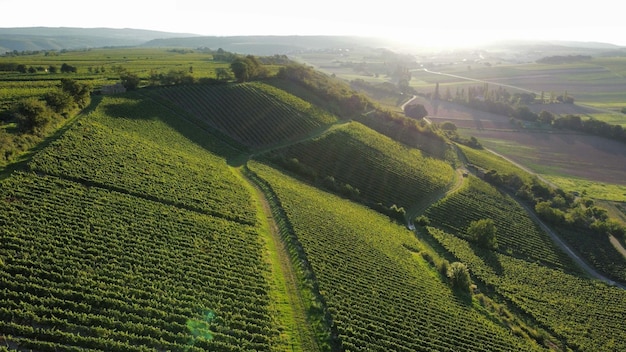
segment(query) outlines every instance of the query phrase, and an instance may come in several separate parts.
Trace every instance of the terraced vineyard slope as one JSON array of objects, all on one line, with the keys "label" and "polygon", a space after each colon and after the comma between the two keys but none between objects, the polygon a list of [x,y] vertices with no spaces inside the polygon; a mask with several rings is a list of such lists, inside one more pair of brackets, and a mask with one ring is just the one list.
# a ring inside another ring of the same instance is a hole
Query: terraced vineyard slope
[{"label": "terraced vineyard slope", "polygon": [[317,128],[336,122],[336,117],[316,107],[310,103],[282,90],[261,82],[223,85],[201,85],[174,87],[157,91],[159,95],[166,98],[194,115],[198,119],[218,129],[235,140],[250,147],[256,148],[287,141],[293,141],[306,135]]},{"label": "terraced vineyard slope", "polygon": [[[566,254],[561,251],[552,241],[548,235],[541,230],[539,226],[535,224],[526,212],[517,202],[507,195],[500,192],[487,183],[471,175],[463,188],[443,199],[429,208],[425,214],[435,223],[446,231],[468,239],[467,229],[472,221],[487,219],[493,220],[497,230],[498,251],[532,262],[537,262],[547,266],[570,272],[580,273],[575,265]],[[456,216],[450,216],[453,212]]]},{"label": "terraced vineyard slope", "polygon": [[[624,349],[624,331],[621,318],[626,312],[626,291],[584,278],[574,263],[532,221],[519,204],[480,179],[470,176],[466,186],[435,204],[425,212],[433,225],[428,232],[449,252],[458,260],[465,262],[474,276],[493,290],[497,291],[552,331],[569,347],[581,351],[616,351]],[[493,251],[468,241],[467,228],[471,222],[479,219],[492,219],[497,229],[498,250]]]},{"label": "terraced vineyard slope", "polygon": [[270,184],[287,216],[282,222],[298,241],[312,269],[341,346],[344,350],[429,351],[514,351],[534,350],[539,348],[512,334],[511,330],[495,323],[455,294],[430,266],[417,253],[421,245],[410,231],[392,223],[385,217],[362,206],[321,191],[293,179],[263,164],[251,162],[250,169]]},{"label": "terraced vineyard slope", "polygon": [[454,177],[454,172],[450,165],[442,160],[430,157],[417,149],[409,148],[391,139],[380,134],[357,122],[351,122],[332,129],[316,138],[267,153],[268,159],[296,173],[310,181],[319,181],[324,184],[330,183],[345,188],[349,185],[354,189],[358,189],[358,196],[353,197],[370,204],[381,204],[385,207],[395,206],[407,208],[432,193],[444,189]]},{"label": "terraced vineyard slope", "polygon": [[220,350],[226,351],[279,350],[286,346],[280,337],[280,325],[273,307],[266,255],[256,225],[251,196],[229,169],[224,158],[210,151],[228,151],[227,147],[178,116],[153,108],[154,102],[133,96],[105,97],[93,113],[83,117],[62,137],[34,157],[27,172],[14,173],[0,184],[0,326],[3,346],[19,350],[56,351],[137,351],[160,350],[187,351]]}]

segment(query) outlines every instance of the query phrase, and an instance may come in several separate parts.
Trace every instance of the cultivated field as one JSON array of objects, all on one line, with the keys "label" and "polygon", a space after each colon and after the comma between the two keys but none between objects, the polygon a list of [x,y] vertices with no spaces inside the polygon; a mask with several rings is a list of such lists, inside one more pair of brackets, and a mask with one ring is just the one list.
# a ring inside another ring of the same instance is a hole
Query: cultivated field
[{"label": "cultivated field", "polygon": [[563,179],[581,179],[611,185],[621,186],[618,194],[612,194],[610,198],[596,193],[590,184],[580,189],[572,189],[566,185],[566,189],[580,192],[586,189],[589,194],[608,199],[622,201],[626,200],[626,147],[623,143],[596,136],[587,135],[561,130],[545,128],[531,124],[525,125],[513,124],[508,117],[474,110],[452,103],[440,102],[437,111],[429,100],[421,98],[419,102],[424,104],[431,113],[428,118],[434,123],[453,122],[459,129],[459,133],[468,136],[474,136],[485,146],[546,177],[555,177],[555,183],[561,185]]}]

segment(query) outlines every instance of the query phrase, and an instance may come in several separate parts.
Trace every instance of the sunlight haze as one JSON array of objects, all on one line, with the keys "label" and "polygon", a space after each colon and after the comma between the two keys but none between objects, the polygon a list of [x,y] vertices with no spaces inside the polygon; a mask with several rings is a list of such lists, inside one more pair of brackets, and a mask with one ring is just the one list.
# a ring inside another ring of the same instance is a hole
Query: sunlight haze
[{"label": "sunlight haze", "polygon": [[493,40],[517,39],[589,41],[626,45],[626,25],[620,17],[621,11],[616,11],[616,3],[606,0],[595,1],[584,6],[570,1],[546,1],[530,0],[516,4],[490,0],[469,2],[457,0],[420,2],[392,0],[378,2],[336,1],[322,0],[310,2],[263,1],[207,2],[185,0],[171,1],[130,1],[112,0],[107,2],[88,4],[82,1],[64,0],[56,1],[52,7],[49,2],[40,0],[0,0],[3,12],[1,27],[100,27],[145,29],[215,36],[244,35],[350,35],[384,37],[420,45],[449,46],[475,44]]}]

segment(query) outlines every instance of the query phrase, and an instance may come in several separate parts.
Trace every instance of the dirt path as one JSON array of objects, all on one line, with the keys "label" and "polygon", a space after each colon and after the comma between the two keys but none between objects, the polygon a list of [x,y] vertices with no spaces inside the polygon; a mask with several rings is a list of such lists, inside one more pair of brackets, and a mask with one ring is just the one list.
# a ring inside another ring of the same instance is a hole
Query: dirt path
[{"label": "dirt path", "polygon": [[[415,230],[414,221],[415,218],[423,213],[432,205],[441,199],[460,189],[463,186],[467,172],[469,171],[463,166],[456,169],[454,178],[446,189],[436,192],[425,199],[422,200],[418,203],[410,207],[407,212],[407,227],[411,230]],[[462,165],[466,165],[467,163],[463,156],[456,147],[454,147],[461,161]]]},{"label": "dirt path", "polygon": [[621,253],[624,258],[626,258],[626,250],[622,245],[622,244],[617,238],[612,235],[610,235],[609,238],[612,245]]},{"label": "dirt path", "polygon": [[625,289],[626,289],[625,285],[616,282],[602,275],[589,265],[579,256],[549,227],[525,204],[514,198],[527,212],[531,217],[550,237],[553,241],[555,243],[590,276],[611,285]]},{"label": "dirt path", "polygon": [[262,222],[261,227],[268,230],[265,239],[272,272],[273,284],[279,292],[276,296],[278,300],[276,304],[280,319],[284,326],[283,334],[288,342],[290,351],[321,351],[316,338],[314,331],[309,323],[304,302],[298,283],[298,279],[293,267],[290,255],[280,235],[278,226],[273,216],[270,205],[262,190],[252,181],[238,168],[233,168],[243,181],[247,183],[254,191],[254,197],[259,203],[261,213],[258,219]]}]

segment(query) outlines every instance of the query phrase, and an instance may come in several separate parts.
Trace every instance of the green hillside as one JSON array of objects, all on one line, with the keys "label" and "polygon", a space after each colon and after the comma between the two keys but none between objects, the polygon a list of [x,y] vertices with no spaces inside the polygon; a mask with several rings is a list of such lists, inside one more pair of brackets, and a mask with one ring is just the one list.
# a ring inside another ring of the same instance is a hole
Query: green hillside
[{"label": "green hillside", "polygon": [[443,190],[452,180],[454,173],[450,165],[444,161],[430,157],[417,149],[409,148],[356,122],[352,122],[337,127],[316,138],[273,151],[267,155],[268,159],[302,176],[310,181],[316,181],[330,189],[351,187],[357,189],[359,194],[352,197],[370,204],[381,204],[385,207],[395,206],[407,208],[434,193]]},{"label": "green hillside", "polygon": [[287,141],[293,141],[304,136],[317,128],[330,124],[337,121],[336,117],[316,107],[310,103],[284,91],[260,82],[226,85],[203,85],[175,87],[161,90],[157,93],[188,111],[196,117],[241,143],[250,147],[261,147]]},{"label": "green hillside", "polygon": [[[465,262],[477,279],[501,294],[555,332],[574,349],[586,351],[617,351],[626,347],[623,343],[625,334],[620,317],[626,313],[626,291],[584,278],[572,260],[551,241],[546,233],[539,229],[524,210],[508,195],[500,193],[494,188],[478,178],[471,177],[466,186],[435,204],[426,212],[433,225],[428,231],[455,259]],[[482,219],[492,219],[496,225],[499,248],[495,251],[484,248],[468,240],[467,229],[470,223]]]},{"label": "green hillside", "polygon": [[314,273],[321,295],[326,303],[340,344],[346,350],[443,351],[519,351],[537,349],[489,319],[479,309],[475,309],[460,300],[426,262],[413,251],[422,246],[411,232],[398,225],[390,224],[386,218],[368,209],[301,183],[265,165],[254,162],[250,164],[251,170],[270,184],[286,214],[287,229],[300,245]]},{"label": "green hillside", "polygon": [[0,279],[0,328],[3,344],[13,349],[131,351],[162,350],[271,350],[277,346],[280,327],[272,307],[264,248],[255,225],[255,209],[249,194],[228,167],[224,159],[211,151],[228,151],[227,147],[210,135],[176,115],[156,108],[153,101],[132,96],[115,98],[105,97],[93,112],[83,117],[62,137],[34,157],[28,168],[34,172],[13,174],[1,183]]},{"label": "green hillside", "polygon": [[[347,84],[305,66],[270,63],[277,76],[244,83],[222,82],[205,77],[200,83],[149,87],[114,95],[93,96],[90,105],[77,117],[66,114],[19,151],[38,145],[0,175],[0,351],[457,351],[542,351],[589,352],[626,350],[623,322],[626,312],[626,291],[589,278],[509,192],[511,185],[528,183],[527,196],[551,189],[499,158],[461,146],[458,153],[437,127],[390,112],[350,89]],[[226,61],[214,63],[207,53],[178,52],[168,65],[169,50],[158,63],[147,56],[149,51],[134,51],[128,60],[145,83],[151,71],[166,72],[170,66],[208,76],[228,66]],[[598,270],[611,270],[619,279],[624,262],[597,255],[606,248],[581,226],[586,238],[573,231],[562,235],[590,250],[584,253]],[[470,236],[472,222],[485,219],[494,221],[497,247],[488,250]],[[34,136],[19,129],[19,118],[5,120],[0,140],[17,144]],[[407,221],[405,209],[417,215],[418,230],[412,232],[383,214]],[[602,213],[590,203],[580,210]],[[114,61],[125,55],[123,49],[115,49]],[[21,73],[11,72],[8,76],[28,81]],[[474,175],[486,175],[499,189]],[[44,94],[26,89],[29,98]],[[113,61],[107,62],[106,75],[113,69]],[[475,167],[461,169],[466,160]],[[49,73],[31,73],[45,79]]]}]

